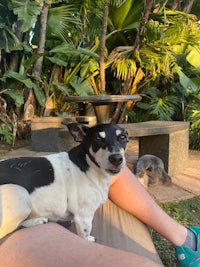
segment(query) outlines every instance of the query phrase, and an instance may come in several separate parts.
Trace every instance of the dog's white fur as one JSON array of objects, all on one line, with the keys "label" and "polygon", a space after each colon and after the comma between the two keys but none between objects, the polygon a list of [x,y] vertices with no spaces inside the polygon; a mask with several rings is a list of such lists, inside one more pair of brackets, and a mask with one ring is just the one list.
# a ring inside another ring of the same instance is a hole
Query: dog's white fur
[{"label": "dog's white fur", "polygon": [[99,206],[107,200],[109,185],[112,175],[106,171],[113,168],[112,164],[108,159],[110,155],[117,152],[122,155],[123,160],[118,167],[119,171],[125,164],[125,160],[124,156],[125,152],[123,148],[115,147],[116,151],[111,152],[107,149],[99,149],[96,153],[90,148],[91,155],[94,157],[99,166],[97,166],[86,154],[86,158],[89,168],[86,172],[82,171],[75,163],[71,161],[67,152],[58,153],[45,156],[53,166],[55,181],[45,186],[37,187],[30,195],[27,190],[21,186],[13,184],[5,184],[0,186],[0,239],[14,230],[20,225],[27,227],[48,222],[49,221],[66,220],[72,216],[75,223],[77,232],[78,235],[88,240],[94,241],[94,237],[90,236],[93,217],[96,210]]}]

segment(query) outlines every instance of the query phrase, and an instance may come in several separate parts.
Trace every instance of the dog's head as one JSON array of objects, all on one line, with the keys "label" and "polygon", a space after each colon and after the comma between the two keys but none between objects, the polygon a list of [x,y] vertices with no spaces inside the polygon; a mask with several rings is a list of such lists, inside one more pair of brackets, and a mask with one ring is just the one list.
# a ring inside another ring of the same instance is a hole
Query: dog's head
[{"label": "dog's head", "polygon": [[86,125],[81,125],[76,123],[72,123],[67,125],[68,128],[72,136],[74,137],[75,141],[80,142],[84,149],[86,154],[93,163],[100,168],[105,170],[107,172],[112,175],[117,174],[125,164],[125,153],[126,145],[128,141],[128,135],[125,129],[113,124],[99,124],[95,126],[91,127],[87,127]]}]

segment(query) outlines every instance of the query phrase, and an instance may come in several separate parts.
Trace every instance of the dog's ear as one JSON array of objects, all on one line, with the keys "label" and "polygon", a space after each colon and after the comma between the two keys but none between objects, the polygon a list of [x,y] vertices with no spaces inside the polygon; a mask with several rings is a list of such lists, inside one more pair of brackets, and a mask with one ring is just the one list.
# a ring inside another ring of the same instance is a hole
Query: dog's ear
[{"label": "dog's ear", "polygon": [[69,131],[72,136],[76,142],[82,142],[84,139],[89,128],[88,126],[87,128],[87,126],[76,123],[71,123],[67,125]]}]

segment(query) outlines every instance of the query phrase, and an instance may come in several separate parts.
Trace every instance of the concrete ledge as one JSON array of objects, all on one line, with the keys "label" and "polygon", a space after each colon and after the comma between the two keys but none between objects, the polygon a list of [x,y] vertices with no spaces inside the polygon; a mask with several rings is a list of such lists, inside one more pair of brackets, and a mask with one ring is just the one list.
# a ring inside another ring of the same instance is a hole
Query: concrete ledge
[{"label": "concrete ledge", "polygon": [[170,134],[170,133],[182,130],[188,130],[189,128],[189,122],[175,121],[149,121],[145,122],[133,123],[122,124],[118,124],[122,127],[126,128],[130,137],[138,137],[155,135]]}]

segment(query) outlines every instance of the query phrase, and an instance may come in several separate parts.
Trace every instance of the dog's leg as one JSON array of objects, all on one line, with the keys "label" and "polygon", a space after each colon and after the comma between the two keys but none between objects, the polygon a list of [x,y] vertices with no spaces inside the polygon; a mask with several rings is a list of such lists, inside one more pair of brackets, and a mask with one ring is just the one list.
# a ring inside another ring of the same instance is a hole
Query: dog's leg
[{"label": "dog's leg", "polygon": [[90,241],[94,242],[96,238],[90,235],[92,228],[92,224],[93,216],[91,217],[92,216],[83,217],[76,215],[76,217],[74,217],[75,227],[76,225],[76,231],[78,235],[89,241]]},{"label": "dog's leg", "polygon": [[21,225],[25,227],[29,227],[41,224],[46,224],[48,222],[48,218],[44,217],[41,217],[37,218],[33,218],[26,220],[21,223]]},{"label": "dog's leg", "polygon": [[162,178],[161,178],[163,183],[167,185],[171,185],[172,181],[172,179],[171,178],[165,170],[163,170],[162,173]]},{"label": "dog's leg", "polygon": [[30,203],[29,194],[27,190],[20,186],[12,184],[8,184],[0,186],[0,239],[2,238],[16,229],[21,223],[24,220],[28,217],[31,211],[30,207]]},{"label": "dog's leg", "polygon": [[149,180],[151,185],[155,185],[159,183],[160,178],[161,174],[160,169],[154,166],[152,166],[151,170],[148,170],[147,172],[150,179]]}]

